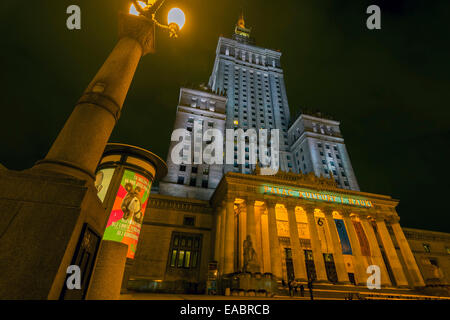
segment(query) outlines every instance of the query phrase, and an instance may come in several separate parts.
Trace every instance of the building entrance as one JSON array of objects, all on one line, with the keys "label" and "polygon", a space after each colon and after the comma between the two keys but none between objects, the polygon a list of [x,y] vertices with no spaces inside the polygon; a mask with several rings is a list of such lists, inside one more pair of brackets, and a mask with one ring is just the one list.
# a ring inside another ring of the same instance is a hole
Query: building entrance
[{"label": "building entrance", "polygon": [[305,256],[306,271],[307,271],[308,280],[315,280],[317,279],[315,267],[312,250],[304,250]]},{"label": "building entrance", "polygon": [[338,279],[335,265],[333,257],[333,255],[328,253],[325,253],[323,254],[324,258],[325,266],[327,277],[330,282],[334,283],[338,282]]},{"label": "building entrance", "polygon": [[286,268],[287,278],[288,282],[295,279],[295,275],[294,270],[292,256],[292,252],[291,248],[285,248],[285,258]]}]

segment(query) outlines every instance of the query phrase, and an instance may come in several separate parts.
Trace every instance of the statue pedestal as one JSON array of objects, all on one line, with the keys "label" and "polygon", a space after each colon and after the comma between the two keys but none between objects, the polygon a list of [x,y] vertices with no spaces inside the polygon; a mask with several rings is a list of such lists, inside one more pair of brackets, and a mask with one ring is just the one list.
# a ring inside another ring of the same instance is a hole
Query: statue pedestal
[{"label": "statue pedestal", "polygon": [[[80,242],[80,236],[88,225],[90,242],[93,237],[99,243],[102,236],[107,213],[97,196],[97,192],[93,183],[62,174],[32,169],[20,172],[9,170],[0,170],[0,210],[2,218],[0,222],[0,232],[2,236],[0,243],[0,279],[0,299],[59,299],[62,291],[65,287],[66,273],[68,265],[80,263],[73,260],[75,254],[82,245],[90,245],[85,249],[93,251],[87,263],[94,264],[98,245]],[[83,299],[90,281],[87,276],[81,290],[65,290],[72,298]]]},{"label": "statue pedestal", "polygon": [[222,278],[222,284],[227,288],[223,294],[227,295],[227,289],[230,288],[228,294],[236,295],[255,296],[271,296],[277,293],[278,289],[278,284],[277,282],[271,273],[262,274],[258,272],[254,273],[246,272],[241,273],[229,275],[229,277]]}]

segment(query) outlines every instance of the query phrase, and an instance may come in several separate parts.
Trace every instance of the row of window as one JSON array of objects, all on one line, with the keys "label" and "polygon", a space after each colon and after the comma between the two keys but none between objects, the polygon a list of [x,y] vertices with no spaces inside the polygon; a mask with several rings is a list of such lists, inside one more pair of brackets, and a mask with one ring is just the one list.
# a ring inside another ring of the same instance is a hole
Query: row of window
[{"label": "row of window", "polygon": [[168,266],[172,268],[194,269],[198,267],[198,265],[201,249],[201,235],[187,234],[174,232],[172,236],[170,254]]},{"label": "row of window", "polygon": [[[192,166],[191,169],[191,173],[198,173],[198,167],[196,166]],[[209,167],[205,167],[204,169],[203,167],[203,175],[208,175],[209,173]],[[186,172],[186,165],[180,165],[179,170],[179,171],[184,172]]]},{"label": "row of window", "polygon": [[[190,186],[197,186],[197,178],[195,177],[191,177],[189,183]],[[178,176],[177,183],[177,184],[184,185],[185,183],[185,177],[183,176]],[[203,177],[201,187],[204,188],[208,188],[209,184],[209,181]]]},{"label": "row of window", "polygon": [[325,134],[332,135],[335,133],[333,127],[329,126],[326,126],[322,124],[317,124],[313,122],[312,124],[314,133],[315,132],[319,132],[319,130],[321,134]]},{"label": "row of window", "polygon": [[[425,252],[427,253],[431,253],[431,245],[427,243],[424,243],[422,244]],[[447,254],[450,254],[450,247],[446,247],[446,250]]]},{"label": "row of window", "polygon": [[[192,131],[192,126],[193,126],[195,118],[193,117],[189,117],[187,121],[187,129],[190,131]],[[207,122],[207,127],[209,128],[213,128],[214,126],[214,122],[210,121]],[[202,123],[203,126],[203,122],[206,122],[202,119],[197,119],[197,121]],[[189,130],[190,128],[191,130]]]},{"label": "row of window", "polygon": [[[241,60],[245,62],[253,63],[258,65],[267,66],[266,61],[266,57],[256,54],[249,52],[243,51],[235,48],[234,53],[234,57]],[[271,62],[272,67],[276,67],[278,62],[274,59],[272,59]],[[228,48],[225,48],[225,54],[226,56],[230,56],[230,48],[226,47]],[[248,62],[246,58],[246,56],[248,58]],[[253,59],[254,56],[254,61]]]}]

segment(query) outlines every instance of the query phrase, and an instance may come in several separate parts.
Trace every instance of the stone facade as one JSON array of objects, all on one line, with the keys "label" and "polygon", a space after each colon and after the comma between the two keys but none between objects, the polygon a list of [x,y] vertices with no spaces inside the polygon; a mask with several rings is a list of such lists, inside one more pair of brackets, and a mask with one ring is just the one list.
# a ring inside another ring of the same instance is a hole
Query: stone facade
[{"label": "stone facade", "polygon": [[429,287],[450,287],[450,234],[446,233],[408,228],[403,228],[404,233],[414,255],[425,282]]},{"label": "stone facade", "polygon": [[[448,252],[448,234],[402,229],[395,209],[399,201],[387,196],[339,188],[333,179],[317,177],[311,173],[307,175],[281,172],[274,176],[261,176],[256,169],[253,174],[225,173],[210,201],[206,201],[153,194],[150,199],[128,288],[136,290],[174,292],[205,292],[209,261],[217,261],[219,279],[242,274],[245,267],[245,240],[250,236],[256,256],[253,265],[252,275],[262,277],[267,274],[275,281],[295,279],[302,284],[313,278],[316,283],[348,285],[364,289],[367,283],[367,267],[374,264],[380,267],[382,288],[404,288],[409,290],[421,288],[433,282],[433,270],[427,270],[421,260],[425,255],[436,258],[441,269],[441,284],[448,284]],[[201,239],[201,249],[198,253],[196,266],[183,267],[178,265],[180,251],[175,252],[174,239],[177,235]],[[411,240],[415,237],[436,237],[426,239],[433,251],[426,253],[419,249],[423,240]],[[343,236],[343,228],[347,237]]]},{"label": "stone facade", "polygon": [[[180,198],[156,194],[151,194],[147,208],[148,212],[145,216],[135,260],[130,273],[129,287],[143,290],[173,292],[204,292],[204,285],[206,281],[207,265],[211,258],[214,212],[208,202],[194,199]],[[194,248],[199,253],[194,268],[191,261],[190,267],[180,266],[170,266],[171,250],[174,234],[179,234],[191,238],[197,238],[200,242],[198,248]]]}]

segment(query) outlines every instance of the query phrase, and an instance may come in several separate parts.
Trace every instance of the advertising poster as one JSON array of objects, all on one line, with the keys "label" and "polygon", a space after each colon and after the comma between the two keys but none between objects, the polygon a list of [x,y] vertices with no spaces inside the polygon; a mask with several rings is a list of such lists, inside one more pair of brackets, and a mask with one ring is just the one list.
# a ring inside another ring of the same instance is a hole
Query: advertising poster
[{"label": "advertising poster", "polygon": [[97,194],[101,201],[103,202],[105,198],[107,192],[115,170],[114,168],[106,168],[108,169],[99,170],[96,175],[95,183],[95,187],[96,187],[98,193]]},{"label": "advertising poster", "polygon": [[362,226],[360,222],[358,221],[352,221],[358,238],[360,243],[361,250],[361,254],[364,256],[371,256],[370,247],[369,242],[365,234]]},{"label": "advertising poster", "polygon": [[334,219],[339,236],[341,244],[342,249],[342,253],[345,255],[350,255],[352,254],[352,250],[347,232],[346,230],[344,221],[341,219]]},{"label": "advertising poster", "polygon": [[133,259],[135,255],[138,240],[144,216],[146,206],[150,192],[151,184],[148,179],[141,175],[129,170],[125,170],[105,231],[103,239],[120,242],[128,244],[128,251],[127,258]]}]

